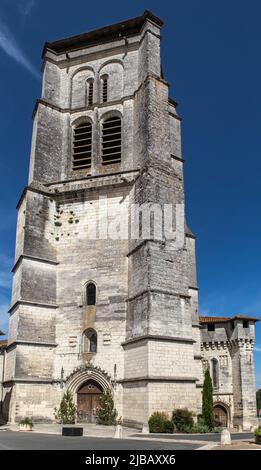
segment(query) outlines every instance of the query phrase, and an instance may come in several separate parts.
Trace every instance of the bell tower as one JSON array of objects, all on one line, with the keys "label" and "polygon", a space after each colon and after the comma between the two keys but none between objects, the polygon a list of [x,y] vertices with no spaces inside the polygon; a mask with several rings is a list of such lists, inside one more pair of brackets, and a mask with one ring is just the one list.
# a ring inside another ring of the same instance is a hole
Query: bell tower
[{"label": "bell tower", "polygon": [[[9,405],[9,419],[15,421],[26,415],[40,421],[54,421],[53,409],[58,406],[65,389],[70,388],[77,404],[79,399],[81,411],[85,409],[84,394],[87,379],[91,379],[97,390],[111,389],[119,415],[126,423],[142,425],[153,411],[164,410],[169,413],[176,407],[187,407],[196,412],[200,411],[201,368],[194,247],[195,237],[186,227],[184,213],[183,161],[181,152],[180,125],[176,102],[169,97],[169,84],[162,78],[160,52],[162,20],[146,10],[142,16],[76,36],[45,44],[43,52],[43,81],[42,94],[34,109],[29,181],[18,204],[17,235],[5,387],[6,401]],[[146,232],[141,235],[136,231],[141,219]],[[171,223],[168,227],[166,214],[171,215]],[[154,232],[147,231],[153,225]]]}]

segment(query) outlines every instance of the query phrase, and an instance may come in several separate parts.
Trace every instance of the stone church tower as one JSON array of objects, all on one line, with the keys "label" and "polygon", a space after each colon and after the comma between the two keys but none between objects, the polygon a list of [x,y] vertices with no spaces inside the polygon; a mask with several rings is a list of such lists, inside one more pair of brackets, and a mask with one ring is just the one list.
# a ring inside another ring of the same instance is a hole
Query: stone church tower
[{"label": "stone church tower", "polygon": [[[169,86],[163,77],[160,56],[160,32],[163,22],[147,10],[142,16],[81,35],[45,44],[43,55],[43,79],[42,96],[35,106],[29,181],[19,202],[15,262],[13,270],[13,291],[4,385],[4,410],[10,421],[16,421],[23,416],[32,416],[35,421],[54,421],[54,411],[66,389],[71,390],[77,405],[79,420],[94,420],[100,394],[105,390],[112,390],[119,416],[128,424],[141,425],[155,411],[164,410],[170,414],[175,407],[186,407],[198,414],[201,410],[202,370],[195,262],[195,240],[182,218],[173,222],[180,237],[157,236],[132,234],[140,225],[140,217],[133,218],[133,207],[163,209],[171,206],[177,218],[177,207],[184,208],[183,164],[180,137],[180,119],[176,110],[177,103],[169,98]],[[161,220],[155,210],[149,213],[149,225],[159,234]],[[120,234],[115,232],[115,220],[119,220]]]}]

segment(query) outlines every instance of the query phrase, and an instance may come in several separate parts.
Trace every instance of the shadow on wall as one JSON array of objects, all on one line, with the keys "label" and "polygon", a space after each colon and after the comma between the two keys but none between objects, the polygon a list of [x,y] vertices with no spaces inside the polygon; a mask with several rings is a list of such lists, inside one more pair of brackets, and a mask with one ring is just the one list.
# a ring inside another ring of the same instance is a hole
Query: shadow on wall
[{"label": "shadow on wall", "polygon": [[12,390],[10,390],[10,391],[6,393],[4,400],[0,403],[0,421],[7,422],[8,422],[9,418],[9,410],[11,398]]}]

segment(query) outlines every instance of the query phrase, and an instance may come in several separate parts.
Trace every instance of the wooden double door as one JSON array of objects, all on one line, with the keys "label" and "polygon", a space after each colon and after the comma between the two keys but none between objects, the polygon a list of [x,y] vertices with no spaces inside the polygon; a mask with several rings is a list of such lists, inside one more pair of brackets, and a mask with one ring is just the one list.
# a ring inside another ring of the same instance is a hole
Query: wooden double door
[{"label": "wooden double door", "polygon": [[78,422],[89,422],[96,423],[96,412],[100,405],[100,398],[103,392],[102,387],[98,383],[93,380],[89,380],[83,384],[80,388],[77,393],[77,412]]},{"label": "wooden double door", "polygon": [[227,427],[228,425],[228,415],[226,410],[223,406],[219,405],[218,405],[214,407],[214,409],[215,425],[218,426]]}]

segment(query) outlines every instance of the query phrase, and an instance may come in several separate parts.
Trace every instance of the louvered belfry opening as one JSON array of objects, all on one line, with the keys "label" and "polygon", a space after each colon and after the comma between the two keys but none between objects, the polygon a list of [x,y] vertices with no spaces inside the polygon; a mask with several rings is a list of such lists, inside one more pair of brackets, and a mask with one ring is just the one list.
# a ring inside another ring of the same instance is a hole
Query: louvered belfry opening
[{"label": "louvered belfry opening", "polygon": [[105,78],[103,79],[102,94],[103,103],[107,102],[108,98],[108,80],[109,79]]},{"label": "louvered belfry opening", "polygon": [[73,168],[74,170],[87,168],[91,168],[92,144],[92,123],[86,122],[75,127],[73,131]]},{"label": "louvered belfry opening", "polygon": [[88,97],[87,104],[88,106],[92,106],[93,104],[93,83],[91,80],[88,84]]},{"label": "louvered belfry opening", "polygon": [[102,143],[102,151],[103,165],[117,163],[121,161],[121,139],[122,141],[121,132],[121,117],[111,117],[103,122]]}]

